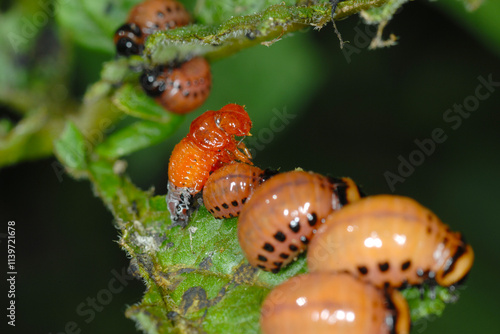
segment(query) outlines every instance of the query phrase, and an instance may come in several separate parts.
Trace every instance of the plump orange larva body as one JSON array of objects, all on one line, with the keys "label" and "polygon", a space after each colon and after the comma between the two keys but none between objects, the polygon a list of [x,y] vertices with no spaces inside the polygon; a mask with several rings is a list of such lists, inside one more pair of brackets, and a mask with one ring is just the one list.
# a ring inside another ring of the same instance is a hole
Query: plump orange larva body
[{"label": "plump orange larva body", "polygon": [[194,195],[200,192],[211,173],[225,164],[236,160],[251,164],[251,156],[244,144],[235,140],[234,136],[248,136],[251,126],[251,121],[243,107],[235,104],[229,104],[217,111],[207,111],[192,122],[187,136],[177,144],[172,153],[170,159],[168,172],[169,184],[169,191],[167,197],[168,206],[173,221],[181,220],[182,226],[187,222],[189,206]]},{"label": "plump orange larva body", "polygon": [[241,248],[250,264],[268,271],[278,272],[281,267],[289,263],[301,252],[305,250],[313,235],[331,211],[344,205],[341,200],[346,199],[345,192],[339,198],[337,185],[345,186],[345,182],[328,178],[318,174],[301,171],[293,171],[276,175],[257,188],[252,197],[245,205],[241,212],[238,223],[238,236]]},{"label": "plump orange larva body", "polygon": [[208,178],[210,173],[219,160],[220,156],[217,152],[208,151],[200,147],[187,138],[183,138],[180,143],[175,146],[172,152],[169,167],[169,174],[168,172],[169,181],[178,187],[189,188],[191,193],[198,193],[202,189]]},{"label": "plump orange larva body", "polygon": [[208,211],[210,211],[215,218],[229,218],[238,216],[243,206],[250,198],[256,188],[269,177],[274,174],[267,170],[263,170],[255,166],[242,163],[231,163],[220,168],[210,175],[204,187],[203,194],[203,202]]},{"label": "plump orange larva body", "polygon": [[146,93],[151,96],[168,111],[180,114],[184,114],[196,109],[202,105],[208,97],[211,90],[212,78],[209,63],[202,57],[196,57],[177,66],[162,66],[149,70],[145,70],[141,77],[141,84]]},{"label": "plump orange larva body", "polygon": [[346,273],[311,273],[294,277],[273,289],[266,298],[261,308],[261,329],[264,334],[273,334],[277,333],[298,334],[310,333],[319,334],[396,334],[410,333],[410,318],[408,306],[405,300],[398,291],[385,292]]},{"label": "plump orange larva body", "polygon": [[114,39],[118,54],[128,56],[132,54],[141,54],[146,37],[157,31],[172,29],[180,26],[184,26],[190,23],[191,19],[189,14],[180,2],[173,0],[147,0],[133,7],[128,16],[127,23],[118,28],[115,34]]},{"label": "plump orange larva body", "polygon": [[472,266],[474,255],[471,247],[464,242],[460,233],[453,232],[433,213],[412,199],[400,196],[380,195],[368,197],[331,214],[323,227],[319,229],[309,249],[307,260],[310,271],[347,271],[380,287],[399,287],[406,283],[413,285],[431,279],[444,286],[455,284],[466,276]]}]

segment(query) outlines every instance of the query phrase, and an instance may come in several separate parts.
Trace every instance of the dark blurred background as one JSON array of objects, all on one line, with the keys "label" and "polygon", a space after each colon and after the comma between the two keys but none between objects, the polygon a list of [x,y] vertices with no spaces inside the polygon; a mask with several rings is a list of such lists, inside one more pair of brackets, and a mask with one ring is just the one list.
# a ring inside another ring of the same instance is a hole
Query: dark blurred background
[{"label": "dark blurred background", "polygon": [[[450,16],[449,11],[430,3],[419,1],[406,4],[385,30],[400,37],[397,46],[374,51],[367,50],[367,41],[375,29],[365,27],[356,16],[337,23],[343,38],[351,42],[345,52],[341,51],[331,25],[318,32],[308,28],[269,47],[258,46],[213,64],[214,85],[212,95],[203,108],[188,116],[174,137],[159,145],[127,157],[129,175],[136,184],[145,189],[154,186],[157,194],[166,194],[167,165],[171,149],[186,132],[191,120],[206,109],[217,109],[230,102],[243,103],[254,120],[253,137],[246,143],[253,149],[255,165],[289,170],[298,167],[335,176],[349,176],[362,185],[367,194],[391,193],[413,197],[433,211],[455,230],[462,231],[475,250],[476,261],[458,303],[447,307],[442,317],[417,324],[413,333],[498,333],[497,317],[500,295],[496,281],[499,276],[500,249],[497,239],[500,232],[499,212],[500,166],[500,86],[479,91],[490,96],[481,100],[474,98],[481,77],[500,83],[499,46],[491,44],[458,19],[461,14]],[[109,296],[104,290],[109,290],[108,284],[128,266],[128,259],[116,243],[117,231],[113,226],[113,217],[94,194],[88,181],[77,181],[65,175],[59,180],[54,170],[55,158],[23,163],[0,170],[1,257],[6,258],[6,221],[15,219],[17,259],[16,301],[17,311],[15,332],[32,333],[102,333],[110,332],[135,333],[135,324],[124,317],[125,307],[140,301],[144,288],[142,282],[129,280],[114,285],[119,291]],[[111,59],[109,55],[78,48],[81,76],[75,91],[84,91],[86,86],[98,79],[101,62]],[[427,142],[439,127],[446,141],[436,144],[431,154],[419,153],[415,140]],[[390,186],[387,180],[388,171],[397,176],[401,158],[419,165]],[[470,115],[451,114],[446,110],[469,102]],[[94,308],[95,317],[90,322],[92,299],[106,300]],[[4,314],[0,328],[5,328],[6,320]],[[461,3],[458,11],[465,12]]]}]

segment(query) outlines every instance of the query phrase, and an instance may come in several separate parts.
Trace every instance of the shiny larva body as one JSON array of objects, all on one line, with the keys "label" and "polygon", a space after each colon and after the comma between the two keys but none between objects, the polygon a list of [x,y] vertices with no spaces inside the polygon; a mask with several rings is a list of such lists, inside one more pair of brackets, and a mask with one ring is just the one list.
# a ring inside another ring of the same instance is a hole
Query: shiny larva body
[{"label": "shiny larva body", "polygon": [[195,194],[201,191],[209,176],[211,171],[213,171],[218,162],[222,157],[222,152],[212,152],[200,147],[195,143],[187,138],[183,138],[174,148],[172,152],[169,164],[169,181],[177,187],[185,188],[189,188],[191,193]]},{"label": "shiny larva body", "polygon": [[408,304],[398,291],[383,291],[346,273],[311,273],[293,277],[270,292],[263,303],[261,311],[261,327],[263,334],[285,333],[290,334],[302,334],[306,333],[325,334],[397,334],[410,333],[410,318]]},{"label": "shiny larva body", "polygon": [[302,171],[293,171],[276,175],[257,188],[251,198],[242,209],[238,224],[238,238],[242,249],[247,259],[251,265],[267,271],[277,272],[284,266],[294,260],[298,254],[306,249],[313,235],[326,218],[333,210],[341,208],[345,204],[344,200],[348,198],[354,199],[356,195],[346,195],[346,189],[349,194],[356,193],[361,196],[357,188],[346,187],[346,183],[341,179],[331,179],[318,174]]},{"label": "shiny larva body", "polygon": [[116,30],[114,40],[118,54],[128,56],[134,54],[141,54],[143,50],[146,37],[157,31],[171,29],[189,24],[191,21],[191,17],[184,7],[180,2],[173,0],[147,0],[132,8],[130,12],[126,23]]},{"label": "shiny larva body", "polygon": [[400,287],[406,284],[417,285],[431,280],[443,286],[449,286],[455,284],[464,278],[472,266],[474,255],[471,247],[464,242],[460,233],[450,231],[447,225],[443,224],[436,215],[412,199],[400,196],[378,195],[360,200],[329,216],[324,226],[318,230],[317,234],[310,246],[307,260],[310,271],[347,271],[380,287]]},{"label": "shiny larva body", "polygon": [[243,206],[250,198],[256,188],[274,173],[267,170],[263,170],[255,166],[242,163],[231,163],[220,168],[210,175],[203,189],[203,201],[206,208],[216,219],[238,217]]},{"label": "shiny larva body", "polygon": [[146,93],[150,96],[154,97],[158,103],[162,105],[165,109],[178,114],[185,114],[201,106],[206,100],[210,94],[212,81],[210,66],[208,62],[202,57],[196,57],[177,66],[168,67],[162,66],[149,70],[145,70],[141,77],[141,84]]},{"label": "shiny larva body", "polygon": [[[234,161],[239,161],[251,164],[251,155],[243,143],[235,140],[234,136],[248,136],[251,126],[251,120],[243,107],[235,104],[230,104],[217,111],[207,111],[192,122],[187,136],[176,145],[171,155],[168,168],[169,188],[167,199],[172,220],[180,220],[187,221],[187,216],[184,210],[190,198],[201,191],[211,173],[225,164]],[[176,203],[184,203],[180,211]]]}]

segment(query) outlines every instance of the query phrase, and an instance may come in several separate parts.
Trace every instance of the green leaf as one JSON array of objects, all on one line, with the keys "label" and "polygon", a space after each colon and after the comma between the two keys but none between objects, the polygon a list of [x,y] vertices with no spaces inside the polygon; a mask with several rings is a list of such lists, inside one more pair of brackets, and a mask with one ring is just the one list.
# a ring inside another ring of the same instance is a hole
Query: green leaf
[{"label": "green leaf", "polygon": [[56,133],[53,128],[58,128],[56,124],[50,122],[47,112],[42,109],[30,111],[18,124],[11,128],[12,124],[6,126],[10,130],[5,135],[0,137],[0,166],[3,166],[15,163],[19,161],[43,157],[51,154],[52,150],[52,142]]},{"label": "green leaf", "polygon": [[12,122],[8,119],[0,119],[0,138],[5,137],[14,126],[13,126]]},{"label": "green leaf", "polygon": [[477,9],[483,4],[484,0],[463,0],[461,1],[465,3],[464,4],[467,10],[472,11]]},{"label": "green leaf", "polygon": [[[298,260],[277,274],[262,271],[251,267],[243,256],[237,237],[237,218],[221,220],[216,219],[202,206],[195,211],[187,228],[172,227],[164,195],[152,196],[152,191],[145,192],[138,189],[124,176],[113,171],[113,162],[102,160],[90,161],[89,174],[96,192],[114,214],[121,236],[118,244],[130,255],[132,273],[145,280],[147,290],[141,302],[128,308],[125,315],[136,321],[138,327],[149,333],[259,333],[260,307],[266,295],[272,288],[293,276],[307,271],[304,254]],[[416,286],[402,291],[409,303],[414,321],[440,315],[446,303],[456,300],[456,293],[441,287],[424,287],[423,291]]]},{"label": "green leaf", "polygon": [[182,118],[181,116],[168,112],[152,98],[146,95],[142,89],[136,85],[132,85],[127,83],[117,90],[112,99],[113,103],[121,110],[128,115],[144,119],[158,122],[167,123],[176,118]]},{"label": "green leaf", "polygon": [[231,1],[225,0],[206,0],[204,1],[198,1],[194,10],[194,12],[197,22],[208,25],[219,24],[235,16],[239,16],[250,15],[260,11],[272,5],[282,4],[291,5],[295,5],[296,0],[235,0]]},{"label": "green leaf", "polygon": [[[177,58],[183,59],[194,54],[201,55],[213,60],[228,56],[243,49],[261,43],[268,46],[277,41],[286,34],[311,26],[318,29],[327,24],[331,19],[331,5],[328,1],[323,3],[307,6],[288,5],[281,2],[263,9],[259,12],[251,15],[231,17],[219,25],[193,25],[166,31],[161,31],[150,36],[147,40],[145,46],[145,55],[154,63],[165,63]],[[352,0],[339,3],[336,19],[341,19],[363,10],[385,4],[389,0]]]},{"label": "green leaf", "polygon": [[457,301],[459,294],[457,290],[438,286],[424,286],[422,287],[412,287],[402,290],[403,296],[407,299],[410,309],[412,322],[416,322],[434,316],[441,316],[447,304]]},{"label": "green leaf", "polygon": [[110,53],[114,53],[113,35],[116,30],[126,19],[129,11],[131,7],[141,1],[139,0],[125,0],[121,1],[113,0],[109,1],[93,0],[73,0],[69,1],[59,1],[56,13],[59,23],[67,32],[71,34],[75,41],[82,45],[92,49],[98,50]]},{"label": "green leaf", "polygon": [[[141,213],[140,228],[144,233],[137,231],[137,223],[127,223],[123,225],[121,244],[131,255],[138,258],[140,272],[145,274],[151,288],[144,298],[142,303],[129,308],[126,315],[139,321],[142,327],[149,328],[153,322],[158,333],[168,332],[175,328],[183,333],[188,327],[209,333],[233,333],[238,332],[259,333],[258,323],[261,303],[271,288],[299,272],[305,272],[305,263],[304,259],[287,268],[280,274],[265,273],[250,266],[244,258],[237,239],[236,219],[217,220],[202,206],[194,215],[188,228],[169,228],[170,222],[166,211],[154,213],[152,218],[145,212]],[[163,308],[166,317],[151,316],[151,312],[158,313],[151,309]],[[150,294],[158,288],[162,298],[151,299]],[[163,196],[153,201],[165,201]],[[150,316],[144,317],[149,312]]]},{"label": "green leaf", "polygon": [[112,134],[106,140],[96,147],[96,152],[103,156],[111,158],[115,158],[127,155],[131,153],[139,150],[159,143],[172,135],[181,123],[184,117],[177,115],[171,115],[169,121],[165,123],[160,123],[149,121],[139,121]]},{"label": "green leaf", "polygon": [[85,170],[86,166],[86,142],[84,137],[76,125],[71,122],[67,122],[66,126],[59,139],[55,140],[55,152],[59,159],[66,167],[81,171]]},{"label": "green leaf", "polygon": [[379,7],[375,7],[362,11],[361,15],[367,24],[375,24],[391,20],[393,16],[400,7],[404,4],[410,0],[389,0],[387,3]]},{"label": "green leaf", "polygon": [[[485,47],[490,49],[500,56],[500,21],[497,14],[500,10],[500,1],[486,1],[481,5],[481,1],[466,0],[462,1],[469,4],[464,9],[464,4],[456,0],[439,0],[441,1],[432,2],[433,6],[436,6],[442,9],[445,13],[449,14],[454,18],[458,25],[463,26],[475,36],[478,40],[482,42]],[[470,6],[475,3],[479,6]]]},{"label": "green leaf", "polygon": [[111,203],[118,198],[116,194],[123,192],[119,187],[122,186],[122,182],[120,176],[113,172],[113,163],[106,161],[97,161],[90,164],[89,168],[91,179],[94,183],[98,194],[108,205],[112,211]]}]

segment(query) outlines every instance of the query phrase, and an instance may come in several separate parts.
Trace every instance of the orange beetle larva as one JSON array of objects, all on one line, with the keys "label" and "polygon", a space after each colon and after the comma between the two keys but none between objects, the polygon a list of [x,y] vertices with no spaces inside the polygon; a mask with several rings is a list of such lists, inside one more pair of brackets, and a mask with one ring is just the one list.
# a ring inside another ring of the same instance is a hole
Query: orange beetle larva
[{"label": "orange beetle larva", "polygon": [[167,201],[172,221],[183,226],[187,223],[192,197],[201,191],[211,173],[225,164],[236,160],[251,164],[251,155],[243,142],[235,140],[234,136],[248,136],[252,124],[250,119],[243,107],[235,104],[229,104],[217,111],[208,111],[192,121],[188,135],[175,146],[170,158],[168,172],[168,188]]},{"label": "orange beetle larva", "polygon": [[263,170],[255,166],[242,163],[230,163],[218,169],[210,175],[203,189],[203,201],[206,208],[216,218],[229,218],[238,216],[243,206],[253,193],[256,187],[276,173],[267,170]]},{"label": "orange beetle larva", "polygon": [[309,248],[307,260],[310,271],[347,271],[368,281],[379,287],[400,287],[407,283],[411,285],[421,284],[428,280],[433,280],[443,286],[449,286],[457,283],[465,277],[472,266],[474,255],[471,246],[465,243],[460,233],[450,231],[447,225],[443,224],[436,215],[412,199],[400,196],[378,195],[360,200],[329,216],[324,226],[319,229]]},{"label": "orange beetle larva", "polygon": [[117,29],[114,37],[114,41],[118,54],[126,56],[142,53],[146,37],[157,31],[171,29],[189,24],[191,19],[189,14],[180,2],[173,0],[146,0],[132,8],[130,12],[126,23]]},{"label": "orange beetle larva", "polygon": [[262,306],[261,313],[261,329],[264,334],[273,334],[277,333],[298,334],[310,333],[321,334],[396,334],[410,333],[410,320],[409,309],[406,301],[398,291],[383,291],[346,273],[311,273],[293,277],[275,288],[268,294]]},{"label": "orange beetle larva", "polygon": [[160,66],[150,70],[145,70],[140,79],[142,87],[148,95],[152,97],[167,110],[179,114],[185,114],[201,106],[207,99],[211,91],[212,77],[209,63],[202,57],[196,57],[177,66]]},{"label": "orange beetle larva", "polygon": [[251,198],[242,209],[238,223],[238,238],[242,249],[250,264],[267,271],[278,272],[280,268],[291,262],[299,253],[305,250],[317,228],[323,223],[330,212],[339,209],[349,201],[353,201],[362,196],[357,186],[349,178],[337,179],[329,178],[315,173],[300,171],[293,171],[276,175],[257,188]]}]

